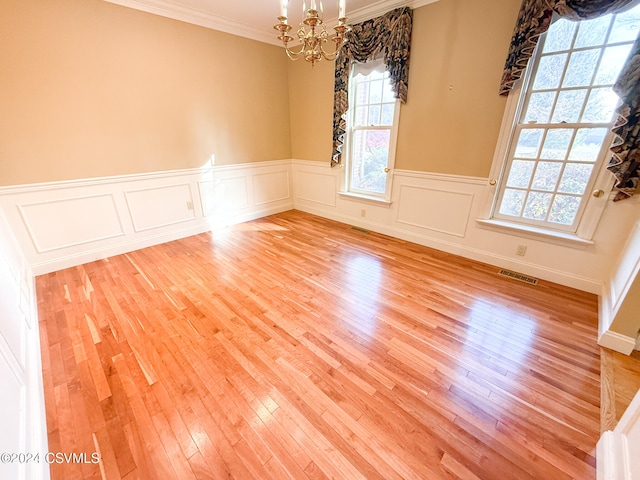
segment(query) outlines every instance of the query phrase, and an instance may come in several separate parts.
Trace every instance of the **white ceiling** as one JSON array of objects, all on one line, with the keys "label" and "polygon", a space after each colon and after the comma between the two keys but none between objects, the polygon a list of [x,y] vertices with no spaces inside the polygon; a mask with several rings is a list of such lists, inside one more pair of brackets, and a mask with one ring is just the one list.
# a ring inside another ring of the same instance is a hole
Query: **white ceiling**
[{"label": "white ceiling", "polygon": [[[282,45],[276,38],[277,34],[273,28],[279,14],[280,0],[110,0],[105,0],[112,3],[202,26],[276,45]],[[408,6],[415,8],[432,3],[438,0],[346,0],[346,12],[348,23],[357,23],[377,16],[399,6]],[[337,0],[323,0],[325,21],[330,26],[335,25],[337,18]],[[302,0],[289,0],[289,23],[295,26],[300,22],[302,15]]]}]

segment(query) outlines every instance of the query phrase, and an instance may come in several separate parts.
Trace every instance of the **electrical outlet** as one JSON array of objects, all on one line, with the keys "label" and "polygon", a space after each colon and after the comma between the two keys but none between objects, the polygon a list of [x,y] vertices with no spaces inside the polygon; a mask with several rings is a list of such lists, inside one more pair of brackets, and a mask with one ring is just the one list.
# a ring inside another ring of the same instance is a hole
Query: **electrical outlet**
[{"label": "electrical outlet", "polygon": [[525,245],[519,245],[517,246],[516,255],[521,256],[525,256],[527,248],[527,246]]},{"label": "electrical outlet", "polygon": [[361,209],[361,217],[366,217],[366,209],[362,208],[364,209]]}]

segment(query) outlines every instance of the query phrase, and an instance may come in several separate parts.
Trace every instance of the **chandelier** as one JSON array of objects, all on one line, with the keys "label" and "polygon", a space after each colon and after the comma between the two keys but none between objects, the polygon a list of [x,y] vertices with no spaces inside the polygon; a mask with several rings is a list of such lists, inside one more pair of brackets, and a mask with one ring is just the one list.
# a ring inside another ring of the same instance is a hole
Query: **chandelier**
[{"label": "chandelier", "polygon": [[[293,61],[302,57],[313,65],[319,60],[334,60],[345,41],[345,34],[352,28],[346,24],[345,9],[345,0],[338,0],[338,23],[333,28],[336,34],[332,36],[327,32],[323,19],[323,9],[322,0],[310,0],[310,9],[306,10],[306,1],[303,1],[303,19],[296,34],[300,44],[298,48],[291,48],[289,43],[296,38],[289,34],[292,27],[287,21],[288,0],[280,0],[280,14],[277,18],[279,22],[274,27],[280,34],[277,38],[283,42],[287,54]],[[329,39],[335,42],[335,48],[329,52],[324,49]]]}]

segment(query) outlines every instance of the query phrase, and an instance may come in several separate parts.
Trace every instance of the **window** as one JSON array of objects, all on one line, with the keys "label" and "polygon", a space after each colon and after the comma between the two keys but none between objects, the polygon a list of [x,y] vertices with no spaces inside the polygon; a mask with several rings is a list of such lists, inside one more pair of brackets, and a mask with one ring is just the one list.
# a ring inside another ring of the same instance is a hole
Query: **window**
[{"label": "window", "polygon": [[349,81],[350,90],[349,94],[350,108],[347,117],[347,166],[346,191],[352,194],[386,201],[390,201],[391,173],[394,162],[399,106],[392,89],[389,76],[381,59],[362,64],[354,63]]},{"label": "window", "polygon": [[591,193],[596,186],[596,180],[610,156],[608,149],[614,136],[609,132],[613,125],[618,98],[611,88],[623,66],[640,27],[640,6],[626,12],[579,22],[558,19],[541,38],[524,76],[502,173],[493,209],[493,218],[563,232],[576,233],[584,216]]}]

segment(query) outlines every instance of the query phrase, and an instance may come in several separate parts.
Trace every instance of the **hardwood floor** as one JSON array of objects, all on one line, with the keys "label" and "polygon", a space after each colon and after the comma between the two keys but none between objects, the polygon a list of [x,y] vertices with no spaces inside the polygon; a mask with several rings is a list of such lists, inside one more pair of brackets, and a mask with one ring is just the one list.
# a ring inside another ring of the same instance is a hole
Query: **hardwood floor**
[{"label": "hardwood floor", "polygon": [[293,210],[209,234],[204,234],[37,277],[49,451],[100,453],[101,463],[51,464],[52,478],[201,479],[360,479],[595,479],[595,446],[599,437],[600,349],[596,343],[597,297],[544,281],[533,286],[497,275],[497,268],[378,234],[358,232],[348,226]]},{"label": "hardwood floor", "polygon": [[633,351],[629,356],[602,347],[601,352],[601,432],[614,429],[629,405],[640,388],[640,351]]}]

